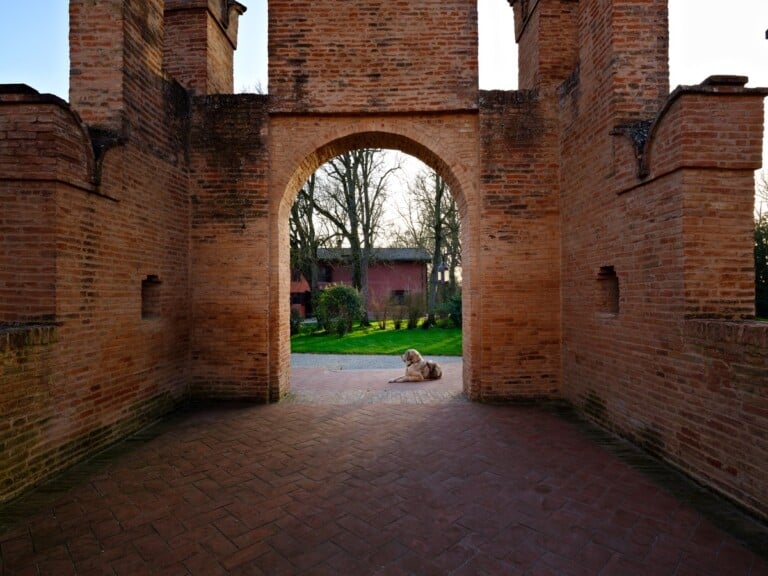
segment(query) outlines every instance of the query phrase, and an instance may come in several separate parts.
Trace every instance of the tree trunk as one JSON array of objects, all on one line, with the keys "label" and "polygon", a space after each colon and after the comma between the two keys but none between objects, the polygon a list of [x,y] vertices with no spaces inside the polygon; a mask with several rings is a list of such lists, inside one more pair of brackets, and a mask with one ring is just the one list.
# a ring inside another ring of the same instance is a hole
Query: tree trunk
[{"label": "tree trunk", "polygon": [[369,293],[368,280],[368,276],[370,260],[370,248],[364,248],[361,252],[360,273],[361,271],[361,287],[360,292],[361,296],[362,318],[362,322],[364,326],[369,326],[368,309],[368,297]]},{"label": "tree trunk", "polygon": [[444,181],[436,174],[434,175],[435,193],[435,197],[433,221],[434,227],[434,247],[432,257],[432,267],[430,275],[430,281],[428,297],[428,324],[432,325],[435,321],[435,310],[437,305],[438,275],[439,268],[442,262],[442,200],[445,189]]}]

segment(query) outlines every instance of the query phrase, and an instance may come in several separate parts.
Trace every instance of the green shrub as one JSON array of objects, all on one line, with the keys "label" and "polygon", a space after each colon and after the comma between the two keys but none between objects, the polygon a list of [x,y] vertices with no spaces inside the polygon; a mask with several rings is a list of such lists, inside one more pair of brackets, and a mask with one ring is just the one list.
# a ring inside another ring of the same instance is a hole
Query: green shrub
[{"label": "green shrub", "polygon": [[391,300],[383,296],[379,295],[377,296],[369,295],[368,310],[373,316],[380,330],[385,330],[390,312]]},{"label": "green shrub", "polygon": [[446,305],[446,312],[456,328],[461,328],[463,320],[462,315],[462,297],[460,292],[448,298]]},{"label": "green shrub", "polygon": [[406,309],[407,319],[407,328],[412,329],[416,328],[420,319],[424,317],[426,309],[423,293],[417,292],[419,293],[410,293],[404,296],[404,305]]},{"label": "green shrub", "polygon": [[399,302],[395,299],[393,299],[390,304],[390,309],[394,327],[395,330],[400,330],[405,319],[407,315],[407,307]]},{"label": "green shrub", "polygon": [[351,326],[349,322],[346,318],[339,316],[332,323],[332,332],[340,338],[344,336],[351,331]]},{"label": "green shrub", "polygon": [[315,311],[318,323],[323,329],[330,333],[334,333],[341,337],[351,330],[355,322],[360,321],[362,313],[360,293],[353,288],[345,285],[333,285],[322,291],[319,295]]}]

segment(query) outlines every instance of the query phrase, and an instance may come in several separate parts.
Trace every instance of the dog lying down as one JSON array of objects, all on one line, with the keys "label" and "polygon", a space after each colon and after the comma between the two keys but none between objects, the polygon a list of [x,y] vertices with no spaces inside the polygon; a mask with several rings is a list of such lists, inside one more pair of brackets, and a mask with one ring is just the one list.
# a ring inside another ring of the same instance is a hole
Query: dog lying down
[{"label": "dog lying down", "polygon": [[417,350],[413,349],[409,349],[401,356],[406,365],[405,375],[389,381],[390,383],[399,382],[419,382],[427,380],[436,380],[442,378],[442,368],[435,362],[425,360]]}]

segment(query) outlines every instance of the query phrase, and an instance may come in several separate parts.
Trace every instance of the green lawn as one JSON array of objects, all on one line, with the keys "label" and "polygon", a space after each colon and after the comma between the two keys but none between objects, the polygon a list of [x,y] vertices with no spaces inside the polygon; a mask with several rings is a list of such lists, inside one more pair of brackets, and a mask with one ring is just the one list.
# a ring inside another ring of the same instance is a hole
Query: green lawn
[{"label": "green lawn", "polygon": [[367,328],[356,327],[353,331],[342,338],[322,332],[317,332],[310,334],[305,333],[291,337],[291,351],[295,353],[346,354],[367,354],[400,355],[407,349],[414,348],[423,354],[433,355],[462,356],[462,334],[459,328],[440,328],[434,327],[427,330],[420,328],[395,330],[391,327],[386,330],[381,330],[375,324]]}]

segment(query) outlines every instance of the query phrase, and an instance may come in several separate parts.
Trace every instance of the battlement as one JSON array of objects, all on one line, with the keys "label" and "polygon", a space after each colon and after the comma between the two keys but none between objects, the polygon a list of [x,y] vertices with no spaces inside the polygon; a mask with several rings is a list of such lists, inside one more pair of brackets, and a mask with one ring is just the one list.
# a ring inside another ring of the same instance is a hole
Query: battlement
[{"label": "battlement", "polygon": [[199,94],[233,93],[233,59],[237,44],[239,18],[246,10],[245,6],[234,0],[166,0],[164,14],[165,23],[164,64],[167,73],[192,92]]}]

